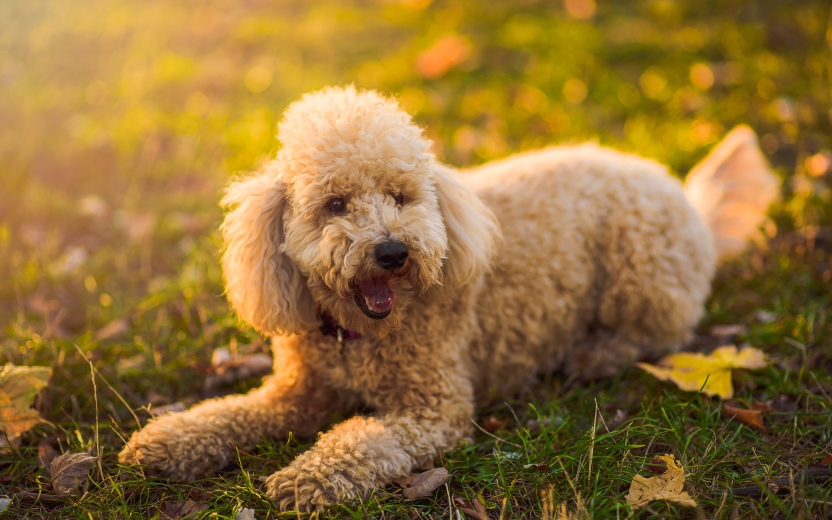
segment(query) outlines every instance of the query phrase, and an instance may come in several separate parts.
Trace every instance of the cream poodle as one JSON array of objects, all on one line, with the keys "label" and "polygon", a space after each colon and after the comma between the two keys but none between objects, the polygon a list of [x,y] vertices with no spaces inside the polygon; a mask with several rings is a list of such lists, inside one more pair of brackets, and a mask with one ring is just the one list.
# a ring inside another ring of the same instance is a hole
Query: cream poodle
[{"label": "cream poodle", "polygon": [[204,402],[187,411],[154,419],[133,435],[119,457],[123,463],[141,463],[152,473],[188,481],[207,476],[237,460],[235,448],[250,449],[266,437],[313,436],[334,412],[349,412],[361,404],[375,413],[349,418],[318,437],[316,445],[267,479],[267,491],[281,509],[314,510],[366,494],[429,462],[471,434],[474,409],[496,395],[518,395],[544,374],[559,371],[585,380],[608,376],[635,359],[648,358],[685,346],[700,318],[718,258],[739,251],[765,221],[765,210],[779,190],[750,128],[738,127],[689,175],[685,186],[655,162],[589,144],[534,151],[460,172],[435,160],[430,142],[397,103],[374,92],[345,88],[326,88],[289,106],[278,129],[282,146],[276,159],[254,175],[232,182],[221,204],[229,211],[221,228],[226,243],[222,260],[228,299],[239,317],[273,339],[274,373],[259,390]]}]

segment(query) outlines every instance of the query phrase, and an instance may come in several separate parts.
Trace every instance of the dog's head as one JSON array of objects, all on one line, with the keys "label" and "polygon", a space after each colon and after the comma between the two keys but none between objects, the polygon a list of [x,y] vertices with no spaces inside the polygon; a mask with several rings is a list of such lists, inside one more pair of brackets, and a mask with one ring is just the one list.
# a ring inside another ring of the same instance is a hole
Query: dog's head
[{"label": "dog's head", "polygon": [[228,299],[240,317],[262,332],[272,334],[300,332],[320,326],[320,312],[330,313],[344,328],[383,335],[399,326],[409,304],[437,284],[452,289],[468,284],[489,268],[500,229],[492,213],[457,177],[456,173],[436,162],[430,150],[430,142],[395,102],[374,92],[360,92],[351,87],[340,89],[333,88],[305,96],[287,109],[278,131],[282,146],[276,159],[260,172],[231,184],[221,204],[229,210],[222,227],[226,247],[222,260]]}]

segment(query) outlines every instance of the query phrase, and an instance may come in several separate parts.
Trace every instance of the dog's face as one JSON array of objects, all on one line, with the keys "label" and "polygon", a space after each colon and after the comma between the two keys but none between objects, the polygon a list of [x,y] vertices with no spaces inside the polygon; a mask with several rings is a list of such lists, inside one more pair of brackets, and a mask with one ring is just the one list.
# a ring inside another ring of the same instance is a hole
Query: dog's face
[{"label": "dog's face", "polygon": [[227,248],[222,258],[228,297],[240,317],[266,333],[299,332],[319,326],[321,312],[329,313],[345,328],[382,336],[401,325],[407,306],[436,283],[455,288],[471,281],[488,267],[499,231],[493,215],[472,192],[457,181],[455,173],[436,163],[422,132],[394,102],[375,93],[346,89],[329,89],[307,96],[287,109],[278,131],[283,145],[276,160],[260,174],[231,185],[223,204],[231,210],[222,226]]},{"label": "dog's face", "polygon": [[[422,152],[415,154],[394,137],[388,141],[382,136],[369,150],[352,150],[347,154],[322,152],[316,155],[314,167],[287,185],[289,203],[284,216],[285,242],[283,250],[307,279],[307,286],[317,306],[331,314],[344,326],[366,333],[373,332],[383,334],[398,326],[410,301],[441,280],[443,258],[448,247],[448,238],[439,207],[429,156]],[[353,147],[355,143],[349,142],[344,146]]]}]

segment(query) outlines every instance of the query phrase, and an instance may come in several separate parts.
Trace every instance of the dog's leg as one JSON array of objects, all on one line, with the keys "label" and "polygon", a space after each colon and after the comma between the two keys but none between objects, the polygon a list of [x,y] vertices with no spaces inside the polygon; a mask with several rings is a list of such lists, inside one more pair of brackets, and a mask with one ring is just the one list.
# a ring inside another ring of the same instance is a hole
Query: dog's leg
[{"label": "dog's leg", "polygon": [[384,412],[372,417],[355,417],[340,424],[321,437],[315,445],[285,468],[272,475],[267,482],[267,491],[281,510],[314,511],[350,498],[365,497],[372,490],[388,483],[394,478],[409,474],[411,470],[433,460],[445,450],[453,448],[457,441],[470,433],[470,421],[473,411],[473,402],[469,381],[464,376],[447,370],[436,373],[428,366],[421,371],[424,377],[419,385],[405,381],[398,387],[390,387],[389,394],[382,398]]},{"label": "dog's leg", "polygon": [[125,464],[141,464],[147,467],[149,473],[168,476],[187,482],[209,475],[229,464],[236,456],[235,448],[250,449],[265,437],[286,436],[290,432],[305,436],[314,434],[329,414],[345,401],[326,386],[300,362],[282,357],[276,360],[276,373],[260,388],[246,394],[205,401],[184,412],[166,415],[150,421],[143,429],[134,433],[119,455],[119,460]]}]

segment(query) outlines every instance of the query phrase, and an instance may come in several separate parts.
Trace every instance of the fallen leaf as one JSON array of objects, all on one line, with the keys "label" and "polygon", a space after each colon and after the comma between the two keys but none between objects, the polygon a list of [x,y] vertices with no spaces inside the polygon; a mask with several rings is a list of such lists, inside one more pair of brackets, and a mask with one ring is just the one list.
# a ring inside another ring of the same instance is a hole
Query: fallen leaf
[{"label": "fallen leaf", "polygon": [[410,486],[402,490],[404,497],[410,500],[427,497],[431,496],[432,492],[446,483],[450,476],[449,472],[443,467],[439,467],[427,471],[416,476],[412,481]]},{"label": "fallen leaf", "polygon": [[664,500],[674,502],[689,507],[696,507],[696,502],[687,492],[683,491],[685,481],[684,470],[680,463],[676,461],[674,455],[666,454],[658,458],[665,462],[667,466],[667,472],[654,477],[646,478],[639,475],[634,476],[629,492],[625,498],[627,503],[635,510],[645,506],[651,502],[658,500]]},{"label": "fallen leaf", "polygon": [[41,389],[47,386],[52,370],[47,367],[34,366],[30,367],[6,364],[0,374],[0,428],[10,439],[14,439],[40,422],[44,422],[36,410],[29,408],[32,402]]},{"label": "fallen leaf", "polygon": [[487,416],[482,422],[483,429],[491,433],[495,432],[502,428],[504,423],[499,419],[493,416]]},{"label": "fallen leaf", "polygon": [[821,464],[826,465],[832,465],[832,454],[828,454],[823,460],[822,458]]},{"label": "fallen leaf", "polygon": [[94,338],[99,341],[108,339],[122,335],[129,330],[129,324],[126,318],[122,318],[111,321],[96,332]]},{"label": "fallen leaf", "polygon": [[735,419],[745,424],[765,431],[766,430],[763,424],[762,412],[759,410],[751,410],[743,409],[726,403],[722,406],[726,416],[730,418]]},{"label": "fallen leaf", "polygon": [[264,354],[253,354],[237,357],[232,356],[229,350],[225,348],[217,348],[212,354],[212,360],[211,373],[205,378],[203,392],[209,394],[221,386],[233,383],[244,378],[268,375],[272,370],[273,362],[271,356]]},{"label": "fallen leaf", "polygon": [[42,439],[38,445],[38,465],[42,468],[50,466],[51,464],[58,455],[58,453],[48,440],[49,439]]},{"label": "fallen leaf", "polygon": [[159,510],[161,519],[166,520],[175,520],[186,519],[208,509],[208,505],[190,500],[187,500],[183,502],[178,502],[166,501],[161,503]]},{"label": "fallen leaf", "polygon": [[235,514],[235,520],[255,520],[255,510],[248,508],[242,508]]},{"label": "fallen leaf", "polygon": [[6,511],[9,507],[11,503],[11,499],[3,497],[4,498],[0,498],[0,513]]},{"label": "fallen leaf", "polygon": [[549,465],[544,463],[533,463],[531,464],[527,464],[523,465],[523,468],[528,469],[534,469],[538,471],[548,471],[551,469]]},{"label": "fallen leaf", "polygon": [[424,77],[433,79],[440,77],[453,67],[467,59],[471,53],[471,46],[467,39],[454,35],[450,35],[442,38],[435,42],[433,46],[420,53],[417,57],[416,65],[418,70]]},{"label": "fallen leaf", "polygon": [[55,458],[50,465],[50,472],[53,490],[59,495],[69,495],[82,488],[86,485],[89,472],[97,458],[84,453],[68,453]]},{"label": "fallen leaf", "polygon": [[[473,509],[466,507],[459,507],[459,510],[463,512],[465,515],[470,517],[476,520],[489,520],[488,516],[483,504],[477,496],[471,502]],[[464,505],[464,500],[463,502],[459,505]]]},{"label": "fallen leaf", "polygon": [[777,320],[778,316],[776,312],[765,310],[760,310],[756,313],[755,317],[758,322],[765,323],[772,323]]},{"label": "fallen leaf", "polygon": [[752,402],[751,406],[753,410],[757,410],[763,413],[769,413],[775,410],[774,409],[770,402],[758,402],[754,401],[756,402]]},{"label": "fallen leaf", "polygon": [[617,409],[612,419],[607,426],[611,432],[615,430],[628,419],[627,412],[621,409]]},{"label": "fallen leaf", "polygon": [[670,381],[677,385],[680,389],[688,391],[700,391],[708,395],[729,399],[733,396],[733,388],[731,378],[731,369],[757,369],[765,367],[768,363],[763,353],[759,350],[751,347],[747,347],[738,351],[734,345],[719,347],[708,355],[697,353],[679,353],[670,355],[662,359],[656,366],[645,363],[640,363],[636,365],[662,381]]},{"label": "fallen leaf", "polygon": [[713,326],[710,331],[710,335],[718,337],[729,338],[737,335],[746,333],[748,328],[743,325],[739,324],[724,324]]}]

